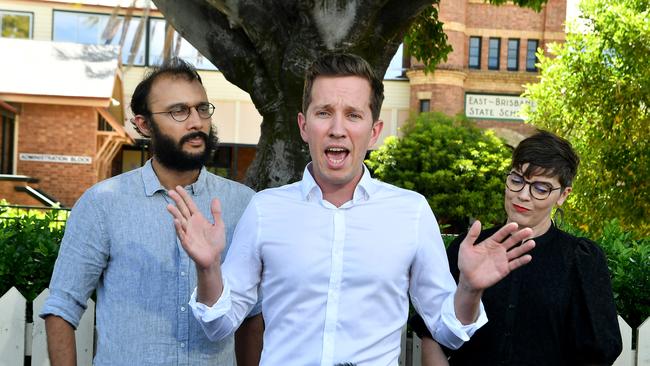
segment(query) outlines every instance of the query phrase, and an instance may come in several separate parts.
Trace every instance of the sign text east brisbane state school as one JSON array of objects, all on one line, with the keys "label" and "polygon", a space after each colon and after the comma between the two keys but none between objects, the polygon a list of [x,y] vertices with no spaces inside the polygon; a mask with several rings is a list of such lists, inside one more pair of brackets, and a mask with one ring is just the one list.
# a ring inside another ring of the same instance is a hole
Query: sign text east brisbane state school
[{"label": "sign text east brisbane state school", "polygon": [[468,118],[493,119],[524,120],[520,113],[523,105],[530,105],[534,109],[534,103],[525,98],[515,96],[503,95],[481,94],[468,94],[465,95],[465,113]]}]

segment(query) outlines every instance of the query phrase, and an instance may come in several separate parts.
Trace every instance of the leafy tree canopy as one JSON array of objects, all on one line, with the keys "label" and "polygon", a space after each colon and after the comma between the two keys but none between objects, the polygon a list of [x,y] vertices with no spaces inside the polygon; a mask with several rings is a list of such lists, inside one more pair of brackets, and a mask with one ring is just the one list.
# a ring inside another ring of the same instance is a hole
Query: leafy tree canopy
[{"label": "leafy tree canopy", "polygon": [[366,163],[378,179],[408,189],[414,190],[425,196],[439,222],[452,225],[452,230],[459,232],[467,228],[468,218],[476,218],[486,223],[494,223],[505,219],[503,207],[504,180],[510,161],[511,150],[490,130],[480,130],[464,117],[460,116],[453,118],[440,113],[424,113],[410,119],[402,129],[403,135],[400,139],[394,136],[386,139],[384,145],[372,153]]},{"label": "leafy tree canopy", "polygon": [[529,123],[559,133],[571,141],[581,157],[581,165],[568,206],[567,220],[589,231],[600,232],[605,221],[617,218],[626,230],[632,229],[644,236],[650,234],[650,144],[650,66],[650,0],[582,0],[581,7],[584,33],[577,31],[577,26],[569,33],[565,44],[555,44],[550,47],[551,57],[540,54],[541,83],[527,86],[526,96],[537,102],[536,110],[529,111]]}]

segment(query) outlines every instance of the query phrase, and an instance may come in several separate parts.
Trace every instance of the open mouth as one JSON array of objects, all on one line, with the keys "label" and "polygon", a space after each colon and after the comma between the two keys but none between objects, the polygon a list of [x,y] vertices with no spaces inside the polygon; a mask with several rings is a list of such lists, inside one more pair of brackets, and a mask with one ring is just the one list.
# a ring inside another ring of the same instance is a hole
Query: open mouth
[{"label": "open mouth", "polygon": [[349,150],[345,148],[341,147],[330,147],[325,150],[325,154],[330,165],[335,166],[339,166],[343,163],[345,159],[349,154]]}]

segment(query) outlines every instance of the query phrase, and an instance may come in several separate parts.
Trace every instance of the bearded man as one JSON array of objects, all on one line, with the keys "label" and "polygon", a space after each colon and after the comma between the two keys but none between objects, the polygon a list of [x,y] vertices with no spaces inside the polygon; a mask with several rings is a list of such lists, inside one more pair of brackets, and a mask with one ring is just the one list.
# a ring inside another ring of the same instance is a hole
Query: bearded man
[{"label": "bearded man", "polygon": [[[95,290],[97,296],[96,317],[97,343],[94,365],[234,365],[233,337],[212,343],[206,336],[187,305],[196,283],[196,266],[183,249],[176,235],[172,219],[164,209],[171,201],[166,191],[182,186],[206,215],[210,213],[210,201],[217,196],[222,201],[228,246],[236,224],[254,192],[247,186],[210,174],[204,167],[217,143],[211,120],[215,108],[209,101],[199,75],[193,67],[182,60],[175,58],[152,70],[136,88],[132,98],[133,124],[140,134],[151,138],[152,158],[142,167],[98,183],[85,192],[72,209],[50,284],[50,294],[40,315],[46,322],[49,356],[52,365],[74,365],[76,361],[74,330],[78,325],[89,297]],[[252,342],[238,347],[249,351],[261,345],[262,322],[259,309],[254,309],[235,338]]]}]

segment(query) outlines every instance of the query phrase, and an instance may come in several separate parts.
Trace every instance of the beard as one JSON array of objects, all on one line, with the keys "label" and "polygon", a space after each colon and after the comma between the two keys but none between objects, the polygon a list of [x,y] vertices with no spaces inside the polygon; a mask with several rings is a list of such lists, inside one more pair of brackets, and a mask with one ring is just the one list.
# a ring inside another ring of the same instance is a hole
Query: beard
[{"label": "beard", "polygon": [[[181,172],[199,170],[209,162],[218,140],[211,127],[208,135],[200,131],[193,132],[184,136],[177,142],[171,137],[159,131],[158,127],[152,124],[151,146],[152,152],[158,162],[162,165],[169,169]],[[183,144],[192,139],[197,137],[202,138],[204,142],[204,151],[197,153],[189,153],[183,150]]]}]

